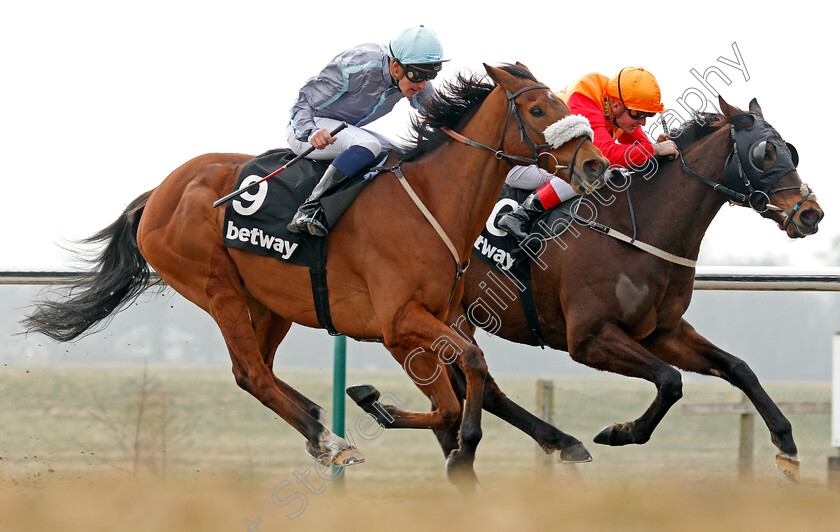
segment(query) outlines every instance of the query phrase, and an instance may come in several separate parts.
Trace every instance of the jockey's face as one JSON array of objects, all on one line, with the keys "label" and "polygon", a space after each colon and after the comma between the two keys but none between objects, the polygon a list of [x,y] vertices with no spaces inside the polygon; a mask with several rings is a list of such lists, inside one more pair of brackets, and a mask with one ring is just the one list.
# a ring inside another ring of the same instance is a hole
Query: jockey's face
[{"label": "jockey's face", "polygon": [[426,87],[426,81],[417,82],[413,82],[405,75],[405,71],[399,63],[392,59],[391,62],[391,76],[395,79],[402,94],[410,100],[420,91]]},{"label": "jockey's face", "polygon": [[399,89],[409,100],[413,98],[417,93],[425,88],[426,84],[425,80],[421,82],[417,83],[410,81],[407,77],[403,76],[398,82]]},{"label": "jockey's face", "polygon": [[646,125],[646,118],[642,117],[635,119],[627,112],[627,108],[618,102],[610,101],[611,111],[615,118],[615,122],[619,129],[629,134],[630,134],[638,127]]}]

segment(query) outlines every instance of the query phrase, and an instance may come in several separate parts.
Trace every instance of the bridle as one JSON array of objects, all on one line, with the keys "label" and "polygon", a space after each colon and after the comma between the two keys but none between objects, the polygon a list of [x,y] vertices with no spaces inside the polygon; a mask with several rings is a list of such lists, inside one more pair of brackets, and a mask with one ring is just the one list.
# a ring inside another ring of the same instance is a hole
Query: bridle
[{"label": "bridle", "polygon": [[[525,92],[537,89],[551,90],[547,86],[540,84],[525,87],[513,93],[505,89],[506,97],[508,101],[508,110],[502,131],[498,149],[493,148],[468,138],[448,128],[441,128],[442,131],[454,139],[466,145],[476,147],[493,153],[497,159],[504,160],[512,165],[516,163],[539,166],[547,171],[548,159],[546,158],[545,167],[541,166],[540,160],[542,156],[553,157],[555,164],[555,175],[558,170],[565,168],[570,168],[570,175],[574,170],[575,159],[579,150],[587,137],[583,136],[574,150],[570,166],[561,165],[554,155],[547,151],[553,146],[547,142],[538,143],[533,139],[531,132],[535,133],[545,139],[544,135],[522,116],[515,102],[516,98]],[[504,151],[504,142],[508,126],[512,116],[520,132],[520,141],[524,141],[532,153],[532,158],[510,154]]]},{"label": "bridle", "polygon": [[[683,171],[722,194],[730,204],[749,207],[761,215],[769,210],[780,213],[784,219],[782,229],[787,230],[795,214],[807,199],[813,199],[813,191],[805,184],[794,186],[772,188],[782,177],[795,169],[798,163],[798,156],[793,145],[784,142],[772,128],[758,115],[750,115],[754,120],[752,127],[736,129],[734,125],[730,125],[730,132],[733,142],[733,147],[725,164],[722,183],[717,183],[693,171],[686,163],[682,152],[680,152],[680,164]],[[777,193],[798,189],[803,197],[789,212],[770,202],[770,198]],[[766,171],[761,167],[768,141],[776,145],[776,161],[772,167]],[[750,166],[745,168],[741,155],[749,156]],[[756,181],[762,185],[756,187]]]},{"label": "bridle", "polygon": [[[772,188],[778,180],[791,171],[795,170],[798,159],[795,148],[783,140],[761,117],[755,116],[751,135],[739,135],[733,124],[731,131],[733,142],[733,148],[724,167],[722,183],[718,183],[699,174],[687,166],[681,150],[679,155],[681,168],[684,172],[723,195],[730,203],[742,206],[748,206],[761,214],[769,210],[781,212],[785,219],[782,229],[786,230],[796,212],[807,199],[815,199],[810,188],[803,184],[799,186]],[[627,243],[669,262],[691,268],[696,267],[696,260],[674,255],[647,243],[639,241],[636,237],[636,223],[628,186],[626,190],[633,232],[632,236],[624,234],[612,228],[578,215],[575,208],[565,211],[580,223],[602,233]],[[788,213],[781,208],[769,202],[770,197],[779,192],[799,189],[803,197]],[[763,162],[767,143],[775,140],[777,158],[771,168],[764,170],[762,165],[756,164],[756,158]],[[749,149],[741,152],[750,154],[751,167],[745,170],[739,151],[738,136]],[[756,187],[754,181],[759,181],[762,187]],[[802,236],[798,228],[794,225],[796,232]],[[667,132],[667,125],[663,129]]]}]

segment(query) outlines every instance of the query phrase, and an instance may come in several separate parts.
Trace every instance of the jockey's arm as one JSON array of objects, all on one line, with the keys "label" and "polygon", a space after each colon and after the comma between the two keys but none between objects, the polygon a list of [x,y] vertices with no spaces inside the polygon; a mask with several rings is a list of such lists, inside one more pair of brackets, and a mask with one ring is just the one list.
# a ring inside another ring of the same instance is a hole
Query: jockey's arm
[{"label": "jockey's arm", "polygon": [[343,80],[343,65],[337,61],[333,61],[324,68],[317,76],[310,78],[300,90],[299,95],[291,110],[292,124],[298,139],[303,140],[309,140],[319,130],[314,121],[316,110],[328,102],[337,98],[345,91]]}]

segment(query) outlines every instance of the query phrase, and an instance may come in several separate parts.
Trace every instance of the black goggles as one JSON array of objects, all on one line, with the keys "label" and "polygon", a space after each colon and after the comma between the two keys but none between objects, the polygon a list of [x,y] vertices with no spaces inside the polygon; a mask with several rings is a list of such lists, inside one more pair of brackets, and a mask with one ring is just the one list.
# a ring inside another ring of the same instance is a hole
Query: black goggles
[{"label": "black goggles", "polygon": [[404,69],[405,75],[412,83],[420,83],[424,81],[434,79],[442,67],[441,63],[425,65],[421,67],[417,65],[404,65],[400,63],[400,66]]},{"label": "black goggles", "polygon": [[653,117],[657,113],[638,111],[633,109],[627,108],[627,112],[630,117],[634,120],[639,120]]}]

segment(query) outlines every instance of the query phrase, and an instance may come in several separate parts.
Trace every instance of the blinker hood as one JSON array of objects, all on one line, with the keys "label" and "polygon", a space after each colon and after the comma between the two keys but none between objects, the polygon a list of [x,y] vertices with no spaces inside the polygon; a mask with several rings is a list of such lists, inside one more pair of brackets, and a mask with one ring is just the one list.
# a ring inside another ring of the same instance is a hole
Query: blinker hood
[{"label": "blinker hood", "polygon": [[[771,189],[783,176],[796,169],[798,162],[798,155],[793,145],[786,143],[776,131],[762,118],[753,115],[753,126],[739,129],[732,128],[734,146],[727,159],[724,170],[724,186],[748,196],[756,190],[768,195]],[[770,145],[775,147],[776,157],[772,166],[764,171],[764,156]]]}]

